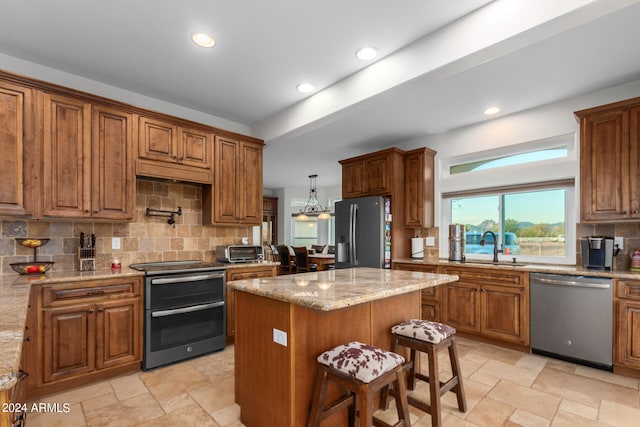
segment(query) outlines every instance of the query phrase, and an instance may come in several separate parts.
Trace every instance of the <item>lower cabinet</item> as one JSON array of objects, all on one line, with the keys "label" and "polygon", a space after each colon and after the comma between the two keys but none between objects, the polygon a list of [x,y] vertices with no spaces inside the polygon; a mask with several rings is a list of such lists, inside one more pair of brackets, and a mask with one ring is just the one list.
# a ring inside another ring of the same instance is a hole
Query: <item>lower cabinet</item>
[{"label": "lower cabinet", "polygon": [[458,330],[505,342],[526,346],[530,346],[529,309],[529,276],[527,272],[502,271],[497,269],[465,268],[457,268],[444,266],[439,269],[440,273],[459,276],[459,281],[447,284],[445,288],[445,305],[443,322]]},{"label": "lower cabinet", "polygon": [[[423,289],[421,292],[421,307],[422,319],[431,321],[442,322],[441,311],[443,297],[445,285]],[[398,270],[417,271],[422,272],[433,273],[437,273],[437,266],[425,264],[417,264],[409,262],[393,262],[392,268]]]},{"label": "lower cabinet", "polygon": [[126,278],[121,278],[34,286],[37,304],[31,306],[29,316],[37,328],[29,332],[30,343],[36,341],[37,345],[25,346],[25,369],[30,376],[26,385],[29,398],[90,382],[126,371],[139,369],[142,358],[142,282],[140,278]]},{"label": "lower cabinet", "polygon": [[634,376],[640,376],[640,281],[628,280],[616,280],[615,315],[615,321],[616,341],[614,347],[614,364],[616,368],[627,368],[639,370]]},{"label": "lower cabinet", "polygon": [[[251,279],[256,278],[273,277],[277,275],[277,267],[274,263],[273,265],[261,265],[236,267],[228,268],[226,271],[226,282],[236,280]],[[227,317],[227,337],[235,337],[235,292],[227,287],[226,295]]]}]

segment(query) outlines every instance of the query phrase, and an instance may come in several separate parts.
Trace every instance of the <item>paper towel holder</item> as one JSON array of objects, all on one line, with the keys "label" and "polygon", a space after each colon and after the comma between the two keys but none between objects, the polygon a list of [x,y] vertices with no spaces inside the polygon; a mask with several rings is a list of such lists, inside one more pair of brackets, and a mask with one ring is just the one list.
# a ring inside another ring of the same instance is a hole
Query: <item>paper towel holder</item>
[{"label": "paper towel holder", "polygon": [[424,256],[424,238],[418,237],[416,237],[411,239],[411,258],[416,259],[422,259]]}]

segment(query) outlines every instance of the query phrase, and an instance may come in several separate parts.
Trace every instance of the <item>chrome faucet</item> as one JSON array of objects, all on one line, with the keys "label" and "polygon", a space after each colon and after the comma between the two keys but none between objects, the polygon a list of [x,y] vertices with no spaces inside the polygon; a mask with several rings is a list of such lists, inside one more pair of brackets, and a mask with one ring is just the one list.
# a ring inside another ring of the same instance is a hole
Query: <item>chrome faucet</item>
[{"label": "chrome faucet", "polygon": [[493,238],[493,263],[498,263],[498,252],[502,253],[502,250],[498,250],[498,247],[497,238],[494,232],[490,231],[485,231],[482,235],[480,242],[479,241],[480,246],[484,246],[485,244],[485,237],[487,234],[491,234]]}]

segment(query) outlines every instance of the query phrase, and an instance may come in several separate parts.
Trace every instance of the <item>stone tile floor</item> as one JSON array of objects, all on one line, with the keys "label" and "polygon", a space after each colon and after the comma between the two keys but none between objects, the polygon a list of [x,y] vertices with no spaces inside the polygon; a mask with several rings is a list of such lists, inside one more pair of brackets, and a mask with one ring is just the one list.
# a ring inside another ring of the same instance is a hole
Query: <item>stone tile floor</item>
[{"label": "stone tile floor", "polygon": [[[640,380],[556,360],[506,349],[458,337],[458,347],[469,409],[465,414],[458,412],[455,397],[451,392],[443,397],[443,426],[572,426],[640,426]],[[41,398],[38,402],[69,404],[70,410],[66,413],[30,413],[27,418],[28,427],[83,426],[194,426],[233,427],[244,426],[239,420],[240,408],[234,403],[233,346],[228,346],[224,351],[155,370],[129,374],[62,393]],[[411,407],[412,426],[431,426],[430,416]],[[445,351],[440,360],[441,374],[445,380],[450,369]],[[386,412],[376,414],[383,418],[393,419],[395,412],[392,403]],[[421,382],[414,393],[428,395],[428,385]]]}]

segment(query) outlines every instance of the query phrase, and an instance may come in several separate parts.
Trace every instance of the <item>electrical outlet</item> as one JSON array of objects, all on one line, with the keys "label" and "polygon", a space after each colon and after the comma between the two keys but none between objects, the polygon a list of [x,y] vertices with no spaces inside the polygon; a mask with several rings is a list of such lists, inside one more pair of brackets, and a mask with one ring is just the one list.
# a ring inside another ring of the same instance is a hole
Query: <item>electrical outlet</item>
[{"label": "electrical outlet", "polygon": [[287,347],[287,333],[284,331],[274,328],[273,329],[273,341],[278,344],[283,345],[281,346]]},{"label": "electrical outlet", "polygon": [[435,246],[435,237],[426,237],[425,244],[427,246]]},{"label": "electrical outlet", "polygon": [[112,237],[112,249],[121,249],[121,239],[118,237]]},{"label": "electrical outlet", "polygon": [[618,249],[622,250],[624,247],[624,238],[622,237],[614,237],[614,248],[617,246]]}]

